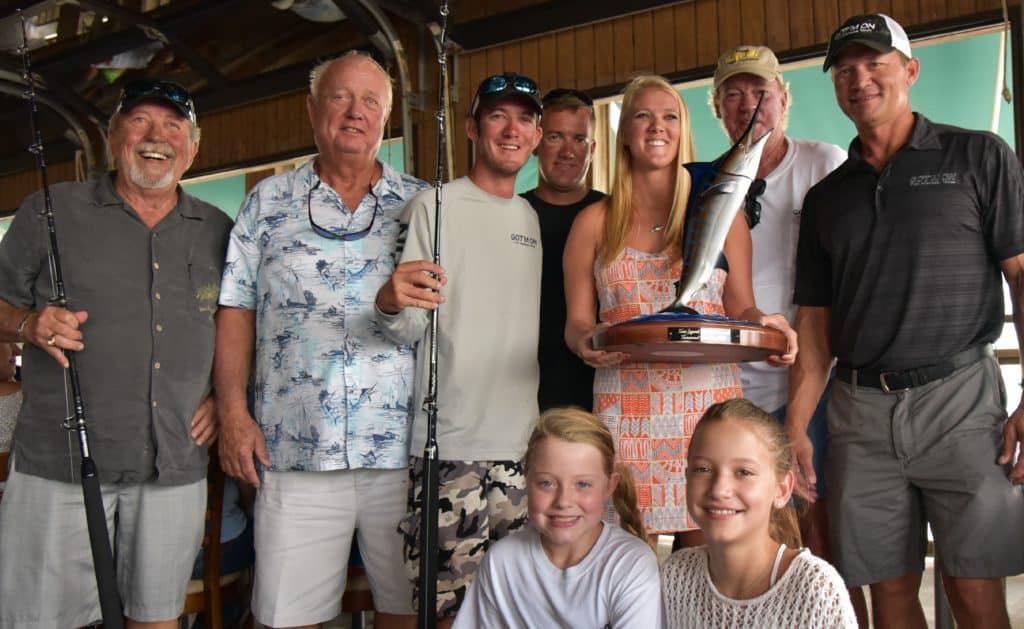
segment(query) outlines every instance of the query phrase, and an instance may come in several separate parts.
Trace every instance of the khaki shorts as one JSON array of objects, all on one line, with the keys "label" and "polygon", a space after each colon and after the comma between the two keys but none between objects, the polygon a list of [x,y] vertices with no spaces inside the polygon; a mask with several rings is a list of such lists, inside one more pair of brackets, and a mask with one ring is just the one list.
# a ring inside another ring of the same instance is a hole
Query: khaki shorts
[{"label": "khaki shorts", "polygon": [[328,621],[340,613],[342,595],[345,589],[352,541],[356,536],[377,611],[395,614],[412,614],[412,588],[403,568],[400,537],[395,529],[405,512],[407,470],[356,469],[318,472],[265,472],[256,500],[254,538],[256,553],[256,574],[252,608],[257,620],[268,626],[283,627],[311,625]]},{"label": "khaki shorts", "polygon": [[[0,628],[20,628],[80,627],[100,621],[101,614],[84,510],[81,486],[19,473],[12,466],[0,511]],[[202,540],[207,489],[205,480],[182,486],[160,486],[152,483],[130,484],[105,484],[101,486],[109,533],[116,538],[115,554],[117,581],[126,616],[137,621],[158,621],[176,619],[180,614],[192,568]],[[118,524],[115,537],[114,518],[116,511]]]},{"label": "khaki shorts", "polygon": [[826,465],[827,504],[832,555],[848,586],[876,583],[923,569],[927,544],[926,524],[930,525],[934,536],[939,568],[946,575],[968,578],[995,578],[1024,572],[1024,494],[1021,487],[1012,485],[1007,477],[1009,467],[996,464],[1003,443],[1002,428],[1006,419],[1005,396],[996,359],[987,357],[940,380],[900,392],[886,393],[876,388],[856,387],[839,380],[835,382],[828,409],[829,453]]},{"label": "khaki shorts", "polygon": [[[440,461],[440,479],[439,504],[443,506],[439,513],[438,542],[439,548],[437,613],[439,617],[454,616],[458,610],[490,544],[519,530],[527,521],[526,483],[521,461]],[[408,512],[398,529],[404,536],[404,555],[407,571],[414,587],[415,608],[419,608],[418,576],[420,556],[419,545],[420,507],[423,467],[423,459],[412,456],[409,472]]]}]

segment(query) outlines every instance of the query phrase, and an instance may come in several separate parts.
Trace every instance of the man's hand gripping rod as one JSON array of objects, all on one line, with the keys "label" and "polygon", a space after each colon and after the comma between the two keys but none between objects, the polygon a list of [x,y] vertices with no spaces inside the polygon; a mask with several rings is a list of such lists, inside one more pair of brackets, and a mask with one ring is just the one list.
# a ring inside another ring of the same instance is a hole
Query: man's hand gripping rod
[{"label": "man's hand gripping rod", "polygon": [[[74,352],[64,350],[69,365],[66,372],[72,398],[73,414],[66,418],[63,425],[77,434],[81,459],[81,479],[88,531],[104,627],[111,629],[122,629],[124,625],[123,612],[119,595],[97,468],[91,454],[86,427],[86,418]],[[30,126],[33,142],[28,149],[35,157],[41,180],[44,203],[44,215],[48,236],[48,262],[53,296],[50,303],[64,309],[68,306],[61,268],[54,214],[48,182],[42,137],[37,125],[37,103],[34,78],[31,71],[25,17],[18,9],[22,32],[22,45],[19,51],[22,61],[22,76],[27,86],[25,96],[30,105]]]}]

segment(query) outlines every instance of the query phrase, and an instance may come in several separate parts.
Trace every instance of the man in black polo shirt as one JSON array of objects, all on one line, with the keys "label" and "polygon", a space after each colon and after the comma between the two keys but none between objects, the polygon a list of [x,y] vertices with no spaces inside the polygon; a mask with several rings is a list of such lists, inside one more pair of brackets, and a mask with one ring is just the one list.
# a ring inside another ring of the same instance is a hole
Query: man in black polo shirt
[{"label": "man in black polo shirt", "polygon": [[581,361],[567,346],[563,337],[567,315],[562,264],[563,249],[574,219],[581,209],[603,198],[605,194],[587,187],[586,179],[595,147],[594,136],[595,117],[592,100],[585,93],[572,89],[557,88],[550,91],[543,97],[542,140],[535,151],[540,165],[538,187],[522,195],[537,212],[542,233],[543,259],[538,357],[540,370],[538,398],[540,410],[563,405],[576,405],[588,410],[592,410],[594,369]]},{"label": "man in black polo shirt", "polygon": [[802,475],[797,484],[814,483],[810,444],[804,432],[835,355],[839,364],[829,407],[828,507],[833,556],[848,585],[870,584],[875,626],[926,627],[917,595],[926,547],[926,522],[934,534],[938,563],[956,620],[962,626],[1010,627],[998,578],[1024,571],[1024,496],[1017,485],[1024,481],[1024,464],[1012,456],[1024,433],[1024,409],[1018,407],[1007,421],[1004,390],[991,347],[1003,325],[1002,276],[1008,279],[1018,337],[1022,332],[1024,289],[1024,178],[1018,161],[1007,145],[994,135],[935,124],[910,109],[909,90],[920,70],[903,29],[889,17],[879,14],[853,17],[832,35],[823,69],[831,70],[838,104],[858,129],[847,162],[810,190],[805,201],[800,229],[795,296],[801,351],[792,373],[787,428]]}]

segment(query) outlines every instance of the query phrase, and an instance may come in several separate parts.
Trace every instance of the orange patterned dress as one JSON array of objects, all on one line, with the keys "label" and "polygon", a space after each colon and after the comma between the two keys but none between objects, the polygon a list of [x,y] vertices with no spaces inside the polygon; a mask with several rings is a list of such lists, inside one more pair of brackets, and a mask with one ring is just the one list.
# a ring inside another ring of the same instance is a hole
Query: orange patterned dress
[{"label": "orange patterned dress", "polygon": [[[685,472],[687,451],[695,425],[706,409],[714,403],[742,396],[738,367],[732,364],[624,363],[616,367],[597,370],[594,385],[594,412],[606,423],[616,441],[618,460],[631,471],[637,490],[639,504],[648,533],[665,533],[698,528],[687,513],[685,502]],[[674,282],[680,278],[681,260],[672,261],[662,253],[648,253],[627,247],[611,264],[602,267],[600,259],[596,260],[594,271],[600,306],[600,321],[616,324],[641,315],[656,313],[675,297]],[[716,267],[707,285],[689,305],[705,314],[723,314],[722,292],[727,272]],[[614,510],[609,506],[609,518],[615,519]]]}]

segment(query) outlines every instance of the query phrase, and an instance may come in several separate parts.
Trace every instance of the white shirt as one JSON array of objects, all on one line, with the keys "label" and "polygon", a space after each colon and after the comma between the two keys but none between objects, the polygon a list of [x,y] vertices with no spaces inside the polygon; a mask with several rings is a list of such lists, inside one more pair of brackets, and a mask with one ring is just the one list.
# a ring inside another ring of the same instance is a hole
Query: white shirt
[{"label": "white shirt", "polygon": [[[837,146],[820,142],[788,138],[788,149],[781,163],[765,178],[766,190],[758,199],[761,205],[761,221],[751,232],[753,246],[752,267],[752,281],[756,303],[764,313],[783,313],[793,324],[796,308],[792,303],[795,281],[795,266],[800,214],[805,194],[816,183],[846,160],[847,153]],[[766,362],[740,364],[743,396],[770,413],[784,405],[788,395],[788,369],[771,366]]]},{"label": "white shirt", "polygon": [[455,620],[454,629],[489,628],[580,628],[592,629],[615,628],[658,629],[662,623],[657,557],[645,542],[617,527],[606,523],[595,545],[580,563],[563,570],[551,563],[541,545],[539,532],[531,524],[515,535],[500,540],[487,552]]},{"label": "white shirt", "polygon": [[708,568],[707,546],[679,550],[662,565],[662,584],[666,626],[670,629],[742,629],[857,628],[857,620],[844,583],[834,567],[805,550],[794,557],[787,570],[766,592],[752,599],[738,600],[724,596],[714,587]]}]

